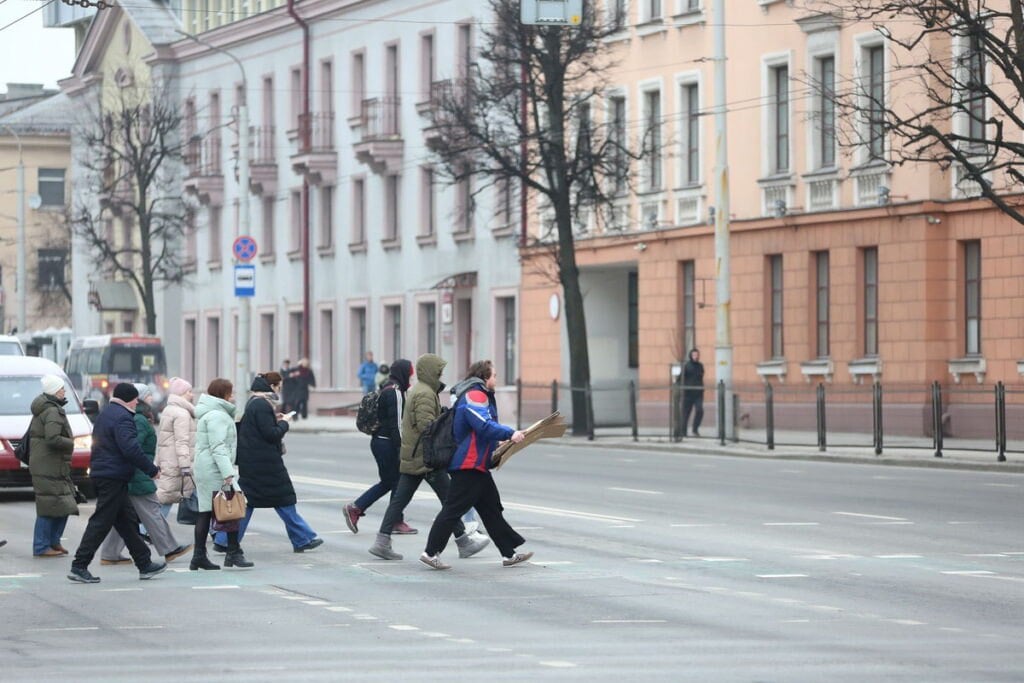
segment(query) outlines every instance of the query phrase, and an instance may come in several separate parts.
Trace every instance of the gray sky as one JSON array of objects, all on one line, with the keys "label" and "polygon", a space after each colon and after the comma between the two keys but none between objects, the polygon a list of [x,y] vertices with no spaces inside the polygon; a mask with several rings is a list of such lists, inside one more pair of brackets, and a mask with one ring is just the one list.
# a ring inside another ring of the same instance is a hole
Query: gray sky
[{"label": "gray sky", "polygon": [[[12,26],[0,30],[0,91],[6,91],[7,82],[30,83],[42,83],[48,87],[56,87],[57,81],[70,75],[74,60],[74,31],[70,29],[43,28],[42,21],[43,10],[40,10]],[[0,28],[42,6],[45,0],[7,0],[0,3]]]}]

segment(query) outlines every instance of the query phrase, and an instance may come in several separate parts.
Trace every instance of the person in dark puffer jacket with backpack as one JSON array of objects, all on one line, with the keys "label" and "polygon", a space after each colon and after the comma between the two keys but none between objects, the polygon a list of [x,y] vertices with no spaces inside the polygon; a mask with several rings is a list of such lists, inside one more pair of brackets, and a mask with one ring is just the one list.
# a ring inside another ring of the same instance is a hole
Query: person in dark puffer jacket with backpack
[{"label": "person in dark puffer jacket with backpack", "polygon": [[68,575],[70,581],[82,583],[97,583],[101,580],[89,572],[88,567],[111,528],[115,528],[124,540],[142,579],[149,579],[166,570],[166,563],[153,563],[149,549],[138,532],[138,518],[129,498],[128,484],[137,468],[153,479],[159,476],[159,470],[152,461],[145,456],[138,442],[134,415],[139,392],[131,383],[121,383],[114,388],[113,397],[94,422],[90,476],[97,495],[95,511],[89,520]]}]

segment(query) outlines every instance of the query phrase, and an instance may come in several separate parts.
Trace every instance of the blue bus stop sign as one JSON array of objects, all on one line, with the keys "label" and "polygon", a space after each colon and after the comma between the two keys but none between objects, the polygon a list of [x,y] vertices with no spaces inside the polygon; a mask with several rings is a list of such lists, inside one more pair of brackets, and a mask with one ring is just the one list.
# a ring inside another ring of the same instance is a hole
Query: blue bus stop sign
[{"label": "blue bus stop sign", "polygon": [[253,297],[255,294],[255,265],[234,265],[234,285],[236,297]]}]

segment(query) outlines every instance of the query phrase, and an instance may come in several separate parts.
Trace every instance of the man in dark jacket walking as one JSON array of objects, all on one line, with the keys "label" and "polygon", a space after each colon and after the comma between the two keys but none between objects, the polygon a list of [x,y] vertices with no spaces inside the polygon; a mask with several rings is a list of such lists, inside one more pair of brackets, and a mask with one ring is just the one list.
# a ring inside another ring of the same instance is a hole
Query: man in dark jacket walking
[{"label": "man in dark jacket walking", "polygon": [[89,572],[88,567],[112,527],[121,535],[143,580],[152,578],[166,570],[166,563],[153,563],[149,550],[138,531],[138,518],[129,500],[128,483],[137,467],[153,479],[159,476],[159,469],[144,454],[138,442],[134,414],[139,392],[131,383],[121,383],[115,387],[111,401],[97,418],[93,428],[90,477],[97,495],[95,512],[90,518],[68,575],[69,580],[81,583],[97,583],[101,580]]},{"label": "man in dark jacket walking", "polygon": [[685,434],[691,411],[694,413],[692,432],[693,436],[699,436],[699,430],[704,414],[703,404],[704,400],[704,367],[700,360],[700,353],[698,349],[692,349],[689,354],[689,358],[683,369],[683,412],[681,422],[682,433]]}]

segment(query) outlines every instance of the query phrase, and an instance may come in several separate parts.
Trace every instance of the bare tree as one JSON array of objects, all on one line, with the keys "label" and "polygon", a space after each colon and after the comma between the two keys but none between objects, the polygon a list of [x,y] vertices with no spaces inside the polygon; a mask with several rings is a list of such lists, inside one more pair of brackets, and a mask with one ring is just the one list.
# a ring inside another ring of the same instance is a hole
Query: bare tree
[{"label": "bare tree", "polygon": [[[107,276],[118,276],[132,285],[143,303],[147,334],[156,333],[155,291],[157,287],[183,282],[186,272],[187,259],[183,245],[189,229],[188,212],[182,196],[182,184],[177,176],[189,142],[181,136],[182,117],[177,107],[165,93],[135,102],[122,90],[121,98],[114,107],[89,113],[87,122],[78,127],[84,150],[79,163],[85,171],[87,187],[99,199],[98,206],[82,202],[72,208],[72,229],[88,246],[99,271]],[[163,93],[164,88],[154,87],[152,92]]]},{"label": "bare tree", "polygon": [[611,65],[605,38],[622,29],[601,22],[590,3],[578,27],[522,26],[519,0],[490,0],[490,16],[483,23],[479,60],[451,81],[434,88],[432,122],[439,142],[433,145],[443,170],[452,183],[470,183],[474,197],[491,186],[522,188],[545,219],[541,239],[520,245],[533,247],[540,257],[549,256],[551,267],[540,265],[537,270],[555,276],[562,287],[568,336],[574,433],[585,433],[589,411],[590,368],[583,297],[576,258],[576,231],[586,231],[584,216],[592,214],[598,226],[607,223],[607,209],[616,198],[626,199],[631,188],[630,161],[637,158],[630,150],[626,120],[595,127],[592,115],[602,110],[608,84],[604,76]]},{"label": "bare tree", "polygon": [[[1024,180],[1024,116],[1021,105],[1024,94],[1024,19],[1020,0],[928,0],[855,0],[810,2],[808,8],[826,12],[846,22],[869,22],[886,40],[889,59],[872,66],[865,57],[860,77],[834,88],[838,121],[845,122],[840,131],[841,144],[866,151],[869,160],[887,161],[895,165],[914,164],[936,165],[944,171],[952,170],[962,194],[984,196],[1017,222],[1024,223],[1024,211],[1010,195],[1018,193]],[[814,87],[829,88],[829,84],[814,83]]]}]

